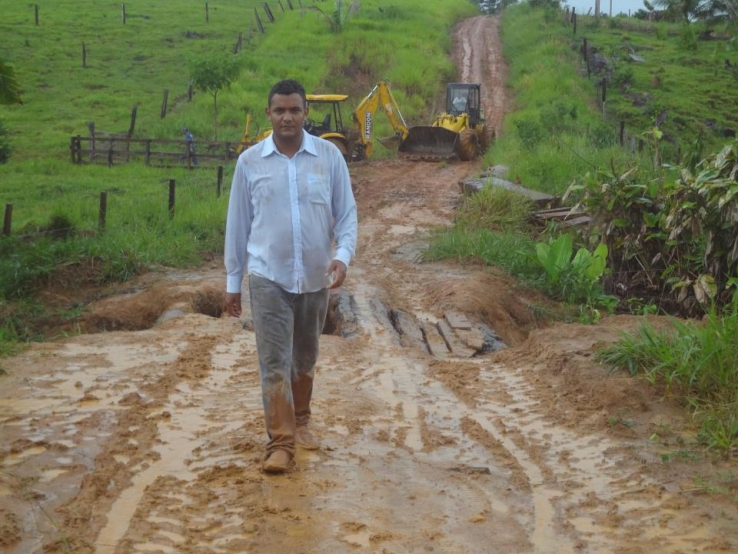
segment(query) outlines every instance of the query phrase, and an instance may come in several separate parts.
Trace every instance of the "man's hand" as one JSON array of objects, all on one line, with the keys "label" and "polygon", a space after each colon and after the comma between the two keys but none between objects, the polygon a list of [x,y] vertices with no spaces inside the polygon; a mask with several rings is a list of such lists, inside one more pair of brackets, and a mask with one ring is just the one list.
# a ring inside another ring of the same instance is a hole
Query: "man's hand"
[{"label": "man's hand", "polygon": [[333,260],[330,265],[325,275],[332,275],[333,279],[331,283],[326,289],[335,289],[341,286],[345,278],[347,273],[347,269],[346,265],[342,262],[337,260]]},{"label": "man's hand", "polygon": [[240,317],[242,312],[241,301],[241,293],[226,293],[224,311],[233,317]]}]

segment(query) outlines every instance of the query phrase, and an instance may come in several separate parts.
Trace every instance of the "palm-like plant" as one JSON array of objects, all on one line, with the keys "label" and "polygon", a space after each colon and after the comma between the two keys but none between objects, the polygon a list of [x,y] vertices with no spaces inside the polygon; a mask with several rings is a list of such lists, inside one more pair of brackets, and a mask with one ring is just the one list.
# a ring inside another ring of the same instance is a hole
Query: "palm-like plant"
[{"label": "palm-like plant", "polygon": [[[668,19],[681,20],[688,24],[691,20],[703,18],[707,12],[709,5],[715,0],[653,0],[652,3],[655,7],[659,7],[665,11]],[[732,2],[735,0],[717,0],[720,1]]]}]

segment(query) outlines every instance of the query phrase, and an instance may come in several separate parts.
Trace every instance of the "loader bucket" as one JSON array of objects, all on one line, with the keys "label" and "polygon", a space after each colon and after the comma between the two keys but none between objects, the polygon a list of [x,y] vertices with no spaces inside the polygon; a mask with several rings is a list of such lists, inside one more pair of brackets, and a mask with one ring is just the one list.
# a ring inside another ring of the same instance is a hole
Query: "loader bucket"
[{"label": "loader bucket", "polygon": [[423,154],[437,156],[453,156],[456,152],[456,144],[459,138],[459,134],[442,127],[422,126],[416,126],[409,129],[409,133],[405,139],[400,145],[399,152],[410,154]]}]

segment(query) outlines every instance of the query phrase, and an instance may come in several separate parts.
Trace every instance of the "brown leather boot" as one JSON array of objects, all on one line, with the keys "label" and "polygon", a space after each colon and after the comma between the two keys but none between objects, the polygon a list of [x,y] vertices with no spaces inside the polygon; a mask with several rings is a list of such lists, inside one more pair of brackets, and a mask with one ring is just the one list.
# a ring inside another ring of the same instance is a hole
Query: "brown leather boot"
[{"label": "brown leather boot", "polygon": [[283,473],[287,471],[291,460],[289,453],[284,450],[279,449],[274,451],[268,456],[263,465],[263,470],[268,473],[277,474]]},{"label": "brown leather boot", "polygon": [[297,426],[295,434],[295,442],[297,446],[307,450],[316,450],[320,448],[320,443],[314,436],[306,426]]}]

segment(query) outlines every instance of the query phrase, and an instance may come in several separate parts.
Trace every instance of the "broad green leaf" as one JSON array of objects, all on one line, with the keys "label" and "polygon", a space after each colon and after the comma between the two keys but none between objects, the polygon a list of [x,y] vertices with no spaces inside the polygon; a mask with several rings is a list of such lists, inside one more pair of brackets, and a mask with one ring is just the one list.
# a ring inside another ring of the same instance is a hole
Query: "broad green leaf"
[{"label": "broad green leaf", "polygon": [[700,304],[705,305],[709,303],[712,298],[714,298],[717,292],[717,286],[712,275],[706,274],[701,274],[694,283],[693,286],[696,298]]},{"label": "broad green leaf", "polygon": [[555,267],[561,271],[569,267],[571,261],[572,249],[572,239],[570,235],[564,234],[559,237],[552,243],[550,255],[553,259]]}]

